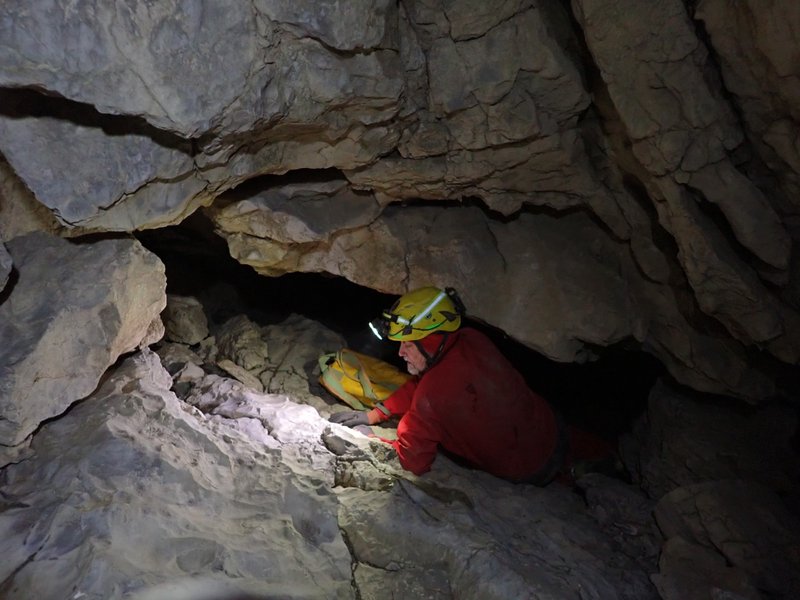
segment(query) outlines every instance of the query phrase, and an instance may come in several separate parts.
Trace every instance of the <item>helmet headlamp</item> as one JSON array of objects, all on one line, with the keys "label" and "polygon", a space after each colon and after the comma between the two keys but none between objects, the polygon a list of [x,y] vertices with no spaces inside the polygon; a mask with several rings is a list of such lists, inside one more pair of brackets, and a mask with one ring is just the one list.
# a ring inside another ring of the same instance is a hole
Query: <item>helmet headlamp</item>
[{"label": "helmet headlamp", "polygon": [[383,311],[380,317],[370,322],[369,327],[379,340],[386,338],[396,341],[411,341],[423,338],[435,331],[449,332],[454,331],[460,326],[461,318],[465,311],[463,304],[453,288],[442,289],[431,287],[418,289],[403,296],[389,309]]}]

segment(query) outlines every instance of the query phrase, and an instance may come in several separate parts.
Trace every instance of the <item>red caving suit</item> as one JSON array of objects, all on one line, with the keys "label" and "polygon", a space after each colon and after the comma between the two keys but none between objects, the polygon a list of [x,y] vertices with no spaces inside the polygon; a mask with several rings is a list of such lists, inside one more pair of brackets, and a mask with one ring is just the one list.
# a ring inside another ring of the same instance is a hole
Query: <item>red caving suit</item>
[{"label": "red caving suit", "polygon": [[[471,466],[512,481],[522,481],[541,469],[554,452],[557,441],[557,426],[554,414],[547,402],[529,388],[521,375],[486,336],[474,329],[465,328],[449,334],[440,360],[420,376],[411,379],[383,403],[392,415],[402,415],[397,428],[398,437],[396,441],[385,440],[394,446],[404,468],[418,475],[428,472],[435,458],[438,446],[465,459]],[[432,334],[420,341],[428,354],[433,355],[441,342],[442,334]],[[384,421],[390,417],[375,409]]]}]

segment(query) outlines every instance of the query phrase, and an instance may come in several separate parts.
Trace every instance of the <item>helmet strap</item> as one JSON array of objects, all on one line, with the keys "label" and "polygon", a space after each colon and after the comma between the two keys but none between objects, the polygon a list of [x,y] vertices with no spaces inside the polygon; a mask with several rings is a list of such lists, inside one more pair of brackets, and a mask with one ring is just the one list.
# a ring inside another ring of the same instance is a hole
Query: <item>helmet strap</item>
[{"label": "helmet strap", "polygon": [[429,354],[418,339],[413,342],[417,348],[426,360],[426,366],[425,371],[426,371],[436,364],[441,358],[443,354],[444,347],[449,336],[449,332],[442,332],[442,338],[438,347],[432,356]]}]

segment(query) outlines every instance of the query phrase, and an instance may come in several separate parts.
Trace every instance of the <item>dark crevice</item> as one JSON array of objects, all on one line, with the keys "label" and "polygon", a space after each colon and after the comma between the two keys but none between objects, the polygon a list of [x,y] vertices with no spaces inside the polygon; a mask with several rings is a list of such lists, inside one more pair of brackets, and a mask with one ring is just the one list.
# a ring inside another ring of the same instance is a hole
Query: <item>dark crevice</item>
[{"label": "dark crevice", "polygon": [[127,115],[113,115],[101,113],[92,105],[71,100],[58,95],[29,88],[0,88],[0,116],[12,119],[31,118],[51,118],[71,123],[77,126],[102,130],[105,135],[112,137],[134,135],[147,137],[160,146],[182,152],[193,157],[193,147],[192,142],[176,134],[153,126],[143,117]]},{"label": "dark crevice", "polygon": [[121,232],[107,231],[109,232],[93,232],[72,237],[66,239],[69,243],[77,245],[90,245],[105,240],[110,240],[114,239],[118,240],[123,239],[132,239],[131,233]]},{"label": "dark crevice", "polygon": [[[344,529],[340,528],[339,530],[343,541],[348,550],[351,560],[351,587],[353,591],[355,600],[362,600],[362,596],[355,577],[355,572],[359,562],[354,546],[347,533]],[[383,568],[376,565],[369,565],[381,569]]]},{"label": "dark crevice", "polygon": [[433,207],[442,209],[479,208],[488,220],[506,224],[519,220],[520,215],[541,215],[556,219],[576,214],[583,214],[604,230],[608,235],[613,236],[606,226],[589,207],[582,205],[558,209],[551,206],[528,203],[523,204],[516,212],[505,214],[490,207],[482,198],[475,196],[465,196],[457,200],[427,199],[418,198],[398,200],[387,205],[393,209],[404,208],[428,208]]},{"label": "dark crevice", "polygon": [[[443,209],[478,208],[489,220],[505,224],[515,221],[522,215],[542,215],[557,219],[574,214],[583,214],[610,236],[616,239],[605,223],[587,206],[579,205],[558,209],[545,205],[526,203],[513,213],[505,214],[492,208],[480,197],[471,195],[455,199],[436,199],[410,198],[397,200],[388,204],[386,208],[439,208]],[[315,184],[341,180],[345,186],[349,184],[343,172],[334,168],[325,169],[301,169],[278,175],[271,174],[254,177],[219,196],[215,201],[215,206],[221,208],[235,202],[245,200],[268,190],[293,185],[299,185],[311,187]],[[350,192],[357,195],[371,196],[372,192],[368,190],[361,190],[350,187]]]},{"label": "dark crevice", "polygon": [[215,200],[215,205],[226,204],[243,200],[274,188],[295,185],[303,187],[313,188],[315,184],[320,184],[337,181],[341,181],[344,185],[348,184],[344,174],[338,169],[332,168],[324,169],[297,169],[281,175],[270,174],[253,177],[221,195]]},{"label": "dark crevice", "polygon": [[17,269],[12,266],[12,268],[9,274],[6,282],[4,287],[0,291],[0,305],[4,303],[8,298],[12,292],[17,283],[19,279],[19,273]]}]

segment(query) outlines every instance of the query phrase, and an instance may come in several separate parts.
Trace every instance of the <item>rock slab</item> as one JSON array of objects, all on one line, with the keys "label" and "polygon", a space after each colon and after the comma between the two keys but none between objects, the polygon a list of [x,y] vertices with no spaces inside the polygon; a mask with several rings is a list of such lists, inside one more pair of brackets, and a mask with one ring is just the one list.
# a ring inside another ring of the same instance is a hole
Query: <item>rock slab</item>
[{"label": "rock slab", "polygon": [[0,445],[16,445],[33,432],[42,421],[60,414],[74,402],[90,394],[108,367],[121,355],[137,348],[143,340],[154,341],[148,338],[151,323],[157,319],[166,302],[164,266],[156,256],[132,239],[111,239],[88,243],[74,243],[42,233],[33,233],[10,241],[6,244],[19,276],[14,288],[0,307],[0,423]]}]

